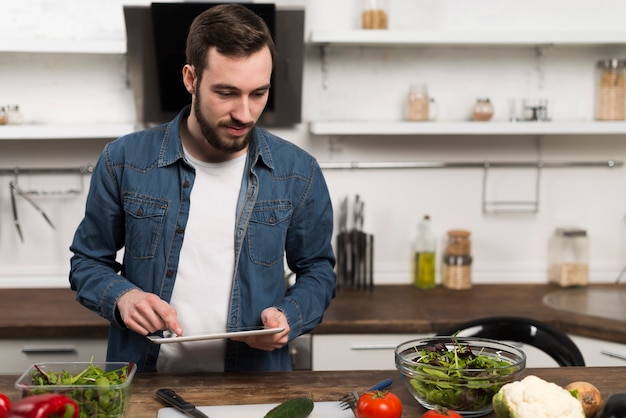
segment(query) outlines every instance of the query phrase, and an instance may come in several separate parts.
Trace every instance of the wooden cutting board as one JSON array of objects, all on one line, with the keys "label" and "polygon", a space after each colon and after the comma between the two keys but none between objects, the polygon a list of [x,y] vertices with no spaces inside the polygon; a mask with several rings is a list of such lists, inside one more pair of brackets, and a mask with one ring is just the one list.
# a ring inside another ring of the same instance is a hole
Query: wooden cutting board
[{"label": "wooden cutting board", "polygon": [[[251,404],[247,405],[230,405],[208,406],[200,406],[197,408],[211,418],[263,418],[265,414],[279,404]],[[308,418],[354,418],[354,415],[350,409],[346,410],[341,409],[338,402],[315,402],[313,411]],[[183,418],[188,416],[171,407],[159,409],[157,418]]]}]

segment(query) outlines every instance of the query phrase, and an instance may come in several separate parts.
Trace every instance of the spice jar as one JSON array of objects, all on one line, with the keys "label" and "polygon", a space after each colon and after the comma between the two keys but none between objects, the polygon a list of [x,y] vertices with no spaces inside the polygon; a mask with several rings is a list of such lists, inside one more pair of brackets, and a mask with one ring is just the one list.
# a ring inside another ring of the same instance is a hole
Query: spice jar
[{"label": "spice jar", "polygon": [[471,278],[471,268],[472,262],[471,249],[470,232],[465,230],[450,230],[447,234],[447,244],[444,250],[442,272],[442,282],[444,287],[457,290],[464,289],[468,289],[472,287]]},{"label": "spice jar", "polygon": [[4,125],[7,124],[7,114],[5,108],[6,107],[0,107],[0,125]]},{"label": "spice jar", "polygon": [[626,90],[624,70],[625,64],[625,60],[613,59],[606,59],[598,62],[597,67],[597,88],[596,119],[602,121],[625,120],[626,116],[625,110],[626,102]]},{"label": "spice jar", "polygon": [[409,93],[407,99],[407,119],[411,121],[426,121],[430,119],[430,101],[426,85],[422,84],[415,84],[410,87]]},{"label": "spice jar", "polygon": [[478,98],[475,103],[472,110],[472,116],[475,121],[489,121],[493,116],[494,112],[494,108],[492,103],[491,103],[489,98]]},{"label": "spice jar", "polygon": [[549,243],[549,278],[550,282],[556,283],[563,287],[587,285],[589,272],[588,265],[588,238],[586,230],[578,228],[557,228]]},{"label": "spice jar", "polygon": [[362,0],[361,27],[363,29],[388,29],[388,18],[386,0]]}]

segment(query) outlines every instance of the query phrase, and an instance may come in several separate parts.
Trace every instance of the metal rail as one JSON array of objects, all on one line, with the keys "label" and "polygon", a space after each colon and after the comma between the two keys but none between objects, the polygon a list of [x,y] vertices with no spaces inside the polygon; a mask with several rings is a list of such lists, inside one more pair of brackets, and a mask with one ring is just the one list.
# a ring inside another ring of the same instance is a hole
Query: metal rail
[{"label": "metal rail", "polygon": [[[614,160],[600,161],[505,161],[461,162],[359,162],[355,161],[349,162],[334,162],[320,163],[321,169],[332,170],[371,169],[470,169],[479,168],[483,170],[482,193],[482,212],[493,214],[535,214],[539,212],[540,185],[541,170],[545,168],[614,168],[623,166],[623,162]],[[488,180],[488,171],[495,168],[527,168],[535,170],[534,191],[534,200],[488,200],[487,196]]]},{"label": "metal rail", "polygon": [[404,161],[394,162],[361,162],[357,161],[345,162],[324,162],[320,163],[321,168],[330,170],[347,169],[432,169],[455,168],[480,168],[484,169],[493,168],[564,168],[587,167],[604,167],[611,168],[623,166],[623,162],[614,160],[598,161],[539,161],[494,161],[472,162],[423,162],[419,161],[411,162]]},{"label": "metal rail", "polygon": [[17,166],[12,168],[0,168],[0,175],[43,175],[66,174],[89,174],[93,172],[93,166],[71,167],[52,167],[48,168],[36,167],[19,167]]}]

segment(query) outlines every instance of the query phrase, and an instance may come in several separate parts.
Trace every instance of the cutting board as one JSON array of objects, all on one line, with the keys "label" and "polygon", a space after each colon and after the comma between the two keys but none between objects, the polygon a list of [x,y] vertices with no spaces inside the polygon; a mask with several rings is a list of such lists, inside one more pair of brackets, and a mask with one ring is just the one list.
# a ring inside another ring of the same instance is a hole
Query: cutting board
[{"label": "cutting board", "polygon": [[[265,414],[279,404],[251,404],[249,405],[231,405],[209,406],[199,406],[198,409],[212,418],[263,418]],[[308,418],[354,418],[354,414],[350,409],[346,410],[342,410],[338,402],[315,402],[313,411]],[[159,409],[157,418],[180,418],[188,416],[171,407]]]}]

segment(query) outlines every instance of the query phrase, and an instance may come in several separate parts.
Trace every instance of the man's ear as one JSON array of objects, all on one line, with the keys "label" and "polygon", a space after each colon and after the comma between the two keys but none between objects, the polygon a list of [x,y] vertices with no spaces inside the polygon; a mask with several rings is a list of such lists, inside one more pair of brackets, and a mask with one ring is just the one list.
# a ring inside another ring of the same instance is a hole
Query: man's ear
[{"label": "man's ear", "polygon": [[197,80],[195,68],[187,63],[183,68],[182,72],[183,74],[183,82],[187,91],[191,94],[195,94],[196,90],[196,84]]}]

